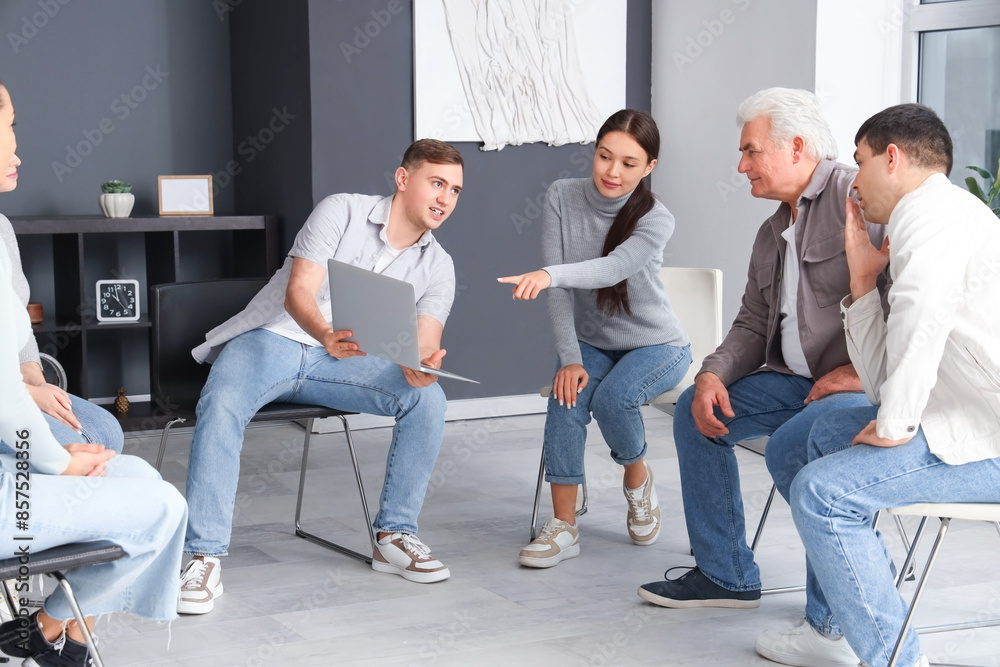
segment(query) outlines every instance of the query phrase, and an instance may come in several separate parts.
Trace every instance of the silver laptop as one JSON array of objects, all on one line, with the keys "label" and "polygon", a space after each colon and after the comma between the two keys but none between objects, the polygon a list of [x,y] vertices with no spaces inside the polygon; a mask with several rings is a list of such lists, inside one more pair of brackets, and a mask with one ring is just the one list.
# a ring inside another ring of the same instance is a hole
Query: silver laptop
[{"label": "silver laptop", "polygon": [[452,373],[422,366],[417,335],[417,318],[415,292],[412,284],[332,259],[328,263],[331,306],[331,324],[335,330],[350,330],[354,335],[346,340],[357,343],[361,351],[409,368],[441,377],[474,383],[480,382]]}]

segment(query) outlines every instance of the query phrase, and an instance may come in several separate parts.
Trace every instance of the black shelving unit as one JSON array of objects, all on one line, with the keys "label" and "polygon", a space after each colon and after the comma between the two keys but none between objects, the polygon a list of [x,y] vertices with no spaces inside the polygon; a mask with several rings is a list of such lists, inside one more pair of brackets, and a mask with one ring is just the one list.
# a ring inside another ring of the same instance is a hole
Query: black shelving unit
[{"label": "black shelving unit", "polygon": [[[148,286],[179,281],[271,276],[279,266],[278,218],[271,216],[140,216],[124,219],[110,219],[97,216],[11,217],[21,250],[22,263],[32,291],[31,301],[42,302],[46,319],[33,327],[41,350],[55,356],[67,371],[70,392],[85,398],[107,398],[123,385],[129,395],[149,394],[149,339]],[[95,312],[95,287],[97,279],[136,278],[140,285],[140,319],[135,322],[98,322]],[[123,420],[123,426],[137,428],[148,427],[150,407],[134,405],[135,417]]]}]

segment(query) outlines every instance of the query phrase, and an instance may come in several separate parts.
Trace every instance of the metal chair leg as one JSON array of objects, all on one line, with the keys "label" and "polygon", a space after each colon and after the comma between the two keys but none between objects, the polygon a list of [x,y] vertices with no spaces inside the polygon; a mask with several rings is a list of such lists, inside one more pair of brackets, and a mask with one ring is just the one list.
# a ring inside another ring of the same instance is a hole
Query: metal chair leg
[{"label": "metal chair leg", "polygon": [[376,540],[364,491],[363,484],[350,430],[346,418],[342,415],[336,415],[343,423],[345,435],[355,474],[372,551],[367,555],[331,542],[303,529],[301,525],[301,513],[306,476],[309,446],[313,423],[313,419],[307,420],[300,477],[295,516],[295,535],[335,551],[370,564],[375,547]]},{"label": "metal chair leg", "polygon": [[[776,492],[776,485],[772,484],[768,498],[763,509],[762,514],[751,545],[751,550],[755,553]],[[805,590],[805,585],[800,586],[778,587],[764,589],[760,590],[762,595],[777,594],[793,592],[797,592]]]},{"label": "metal chair leg", "polygon": [[[544,479],[545,463],[545,447],[543,442],[541,454],[531,521],[530,530],[530,541],[533,541],[537,536],[538,532],[536,528]],[[575,515],[579,517],[587,513],[589,498],[587,482],[585,476],[582,486],[583,495],[581,508],[576,511]]]},{"label": "metal chair leg", "polygon": [[165,449],[170,430],[175,425],[187,421],[183,418],[178,417],[169,421],[164,427],[161,436],[160,444],[156,461],[155,468],[158,472],[161,470]]},{"label": "metal chair leg", "polygon": [[[942,542],[950,524],[950,518],[940,517],[941,524],[934,544],[922,573],[889,662],[888,667],[896,667],[900,651],[912,622],[913,617],[923,591],[929,573],[935,560]],[[926,518],[924,517],[906,560],[910,560],[915,549]],[[905,576],[905,563],[897,585],[898,587]]]},{"label": "metal chair leg", "polygon": [[756,552],[757,547],[774,497],[776,492],[776,485],[772,484],[770,492],[763,511],[751,545],[751,551]]},{"label": "metal chair leg", "polygon": [[537,536],[536,524],[539,511],[540,501],[544,479],[545,455],[545,448],[543,443],[540,460],[537,482],[530,527],[530,538],[529,542],[534,540]]},{"label": "metal chair leg", "polygon": [[92,635],[87,624],[84,616],[77,602],[73,593],[72,588],[61,572],[52,572],[50,575],[57,579],[59,585],[62,589],[77,621],[78,626],[84,637],[91,659],[96,667],[103,667],[103,663],[98,652]]},{"label": "metal chair leg", "polygon": [[913,562],[914,556],[922,536],[928,517],[922,517],[916,531],[912,542],[907,550],[907,554],[902,565],[897,574],[896,585],[897,590],[901,590],[902,585],[905,580],[907,572]]},{"label": "metal chair leg", "polygon": [[10,591],[6,580],[0,580],[0,592],[2,592],[3,600],[9,612],[12,619],[18,617],[18,608]]}]

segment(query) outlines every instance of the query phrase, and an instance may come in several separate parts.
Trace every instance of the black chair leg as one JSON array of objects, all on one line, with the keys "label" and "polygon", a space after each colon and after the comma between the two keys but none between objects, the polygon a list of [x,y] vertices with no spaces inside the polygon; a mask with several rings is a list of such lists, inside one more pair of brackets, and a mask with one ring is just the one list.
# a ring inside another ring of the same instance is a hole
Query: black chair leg
[{"label": "black chair leg", "polygon": [[[540,462],[532,515],[530,529],[530,541],[532,541],[538,536],[537,525],[537,520],[539,512],[542,490],[544,482],[545,462],[545,448],[543,443]],[[583,516],[588,510],[589,495],[586,476],[582,484],[582,504],[579,510],[575,513],[577,517]]]},{"label": "black chair leg", "polygon": [[161,435],[161,439],[155,466],[158,473],[161,469],[163,459],[166,445],[170,430],[176,424],[184,423],[186,420],[178,417],[171,420],[165,425]]},{"label": "black chair leg", "polygon": [[349,426],[345,417],[341,415],[337,415],[343,424],[347,443],[355,474],[367,529],[371,544],[372,551],[367,555],[329,541],[306,531],[301,526],[301,514],[306,476],[309,446],[314,419],[307,420],[298,493],[295,515],[295,535],[335,551],[370,564],[375,547],[376,542],[358,463]]},{"label": "black chair leg", "polygon": [[59,585],[63,590],[77,621],[78,626],[85,639],[88,650],[95,667],[104,667],[103,662],[98,652],[92,635],[87,624],[84,616],[76,600],[70,585],[61,572],[51,572],[50,575],[57,579]]}]

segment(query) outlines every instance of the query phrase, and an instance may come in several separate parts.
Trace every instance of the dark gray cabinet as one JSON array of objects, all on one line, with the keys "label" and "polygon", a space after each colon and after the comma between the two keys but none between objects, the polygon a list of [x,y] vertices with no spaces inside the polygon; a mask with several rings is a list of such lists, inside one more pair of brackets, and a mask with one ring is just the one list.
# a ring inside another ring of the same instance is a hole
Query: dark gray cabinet
[{"label": "dark gray cabinet", "polygon": [[[64,217],[16,217],[10,219],[18,239],[24,271],[31,288],[31,301],[43,303],[45,320],[33,328],[41,350],[57,358],[66,370],[70,392],[86,398],[111,398],[122,385],[130,396],[149,394],[149,341],[148,286],[160,283],[240,277],[268,277],[279,268],[278,219],[273,216],[242,216],[140,217],[116,220],[93,216],[68,216]],[[119,278],[138,279],[140,290],[140,319],[136,322],[98,322],[95,309],[96,281]]]}]

